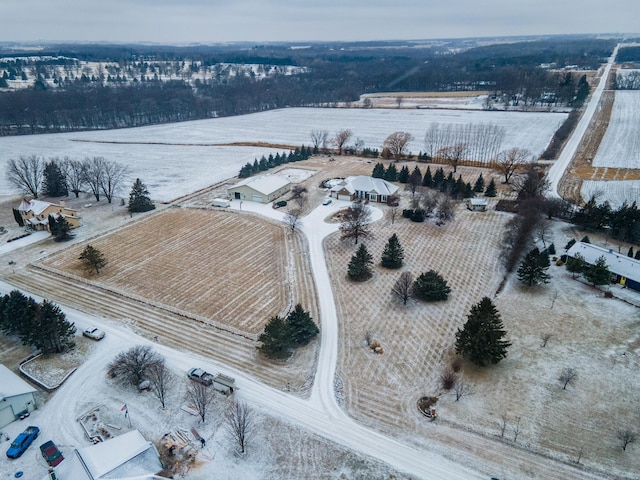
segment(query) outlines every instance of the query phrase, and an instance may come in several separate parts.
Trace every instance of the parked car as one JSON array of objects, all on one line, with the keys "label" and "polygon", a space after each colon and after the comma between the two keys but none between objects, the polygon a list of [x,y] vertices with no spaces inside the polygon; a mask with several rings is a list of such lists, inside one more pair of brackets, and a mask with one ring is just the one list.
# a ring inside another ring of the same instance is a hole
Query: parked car
[{"label": "parked car", "polygon": [[193,368],[188,371],[188,377],[193,380],[202,384],[208,387],[213,385],[213,388],[226,395],[229,395],[233,393],[235,388],[235,379],[231,377],[219,373],[217,374],[211,374],[200,368]]},{"label": "parked car", "polygon": [[65,459],[62,454],[57,447],[52,441],[47,441],[39,447],[43,456],[47,462],[51,467],[55,467]]},{"label": "parked car", "polygon": [[96,327],[89,327],[83,331],[83,335],[94,340],[98,341],[104,338],[105,334],[105,332],[101,330]]},{"label": "parked car", "polygon": [[325,206],[330,205],[332,203],[332,199],[326,199],[322,204]]},{"label": "parked car", "polygon": [[38,427],[34,426],[29,426],[25,431],[21,433],[14,439],[6,453],[7,457],[12,458],[17,458],[21,456],[38,436],[40,431]]},{"label": "parked car", "polygon": [[213,385],[214,376],[211,374],[200,368],[193,368],[188,371],[188,376],[190,379],[207,386]]}]

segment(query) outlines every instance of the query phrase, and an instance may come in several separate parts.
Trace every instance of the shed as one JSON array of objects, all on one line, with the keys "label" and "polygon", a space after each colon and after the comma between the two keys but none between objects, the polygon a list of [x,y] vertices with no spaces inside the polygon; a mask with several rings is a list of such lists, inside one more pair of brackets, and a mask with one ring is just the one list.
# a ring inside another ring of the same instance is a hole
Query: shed
[{"label": "shed", "polygon": [[608,268],[612,275],[612,280],[618,283],[634,290],[640,291],[640,261],[634,259],[624,254],[618,253],[611,249],[606,249],[589,243],[581,242],[577,242],[567,251],[567,255],[574,258],[578,254],[584,259],[586,263],[591,265],[595,264],[600,257],[604,257]]},{"label": "shed", "polygon": [[10,370],[4,365],[0,364],[0,429],[19,418],[22,414],[33,411],[37,408],[34,394],[37,390]]},{"label": "shed", "polygon": [[290,181],[276,174],[268,174],[257,177],[250,177],[232,186],[228,190],[228,195],[235,200],[246,200],[263,203],[269,203],[283,195],[289,191]]},{"label": "shed", "polygon": [[488,206],[488,200],[485,198],[469,198],[466,202],[467,208],[472,211],[481,211],[483,212],[487,210]]}]

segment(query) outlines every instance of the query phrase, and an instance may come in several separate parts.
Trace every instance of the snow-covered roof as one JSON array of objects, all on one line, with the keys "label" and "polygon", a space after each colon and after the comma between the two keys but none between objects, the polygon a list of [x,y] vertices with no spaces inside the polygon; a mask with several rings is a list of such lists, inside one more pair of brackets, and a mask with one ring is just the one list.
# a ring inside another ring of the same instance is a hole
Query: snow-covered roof
[{"label": "snow-covered roof", "polygon": [[10,370],[5,365],[0,364],[0,400],[36,391],[36,389],[34,388],[21,378]]},{"label": "snow-covered roof", "polygon": [[361,175],[363,176],[354,176],[348,177],[343,181],[331,188],[331,191],[339,191],[345,189],[353,194],[355,191],[374,192],[383,195],[393,195],[398,189],[398,187],[384,179],[367,176]]},{"label": "snow-covered roof", "polygon": [[477,206],[488,205],[488,200],[485,198],[470,198],[468,200],[471,205]]},{"label": "snow-covered roof", "polygon": [[59,478],[67,478],[75,480],[120,479],[148,478],[162,470],[162,466],[158,458],[158,454],[152,444],[144,438],[138,430],[133,430],[119,436],[98,444],[85,447],[75,450],[76,455],[71,456],[60,464],[56,469]]},{"label": "snow-covered roof", "polygon": [[53,206],[59,208],[63,208],[70,211],[75,211],[72,209],[70,209],[65,206],[61,205],[34,199],[29,201],[30,200],[23,199],[18,207],[18,211],[25,211],[23,212],[31,211],[35,215],[39,215],[47,209],[48,207]]},{"label": "snow-covered roof", "polygon": [[577,254],[580,254],[588,264],[595,264],[600,257],[604,257],[606,261],[609,270],[614,273],[640,282],[640,261],[634,259],[624,254],[618,253],[611,249],[606,249],[589,243],[577,242],[568,250],[567,255],[573,257]]},{"label": "snow-covered roof", "polygon": [[268,195],[277,191],[290,183],[287,179],[275,174],[268,174],[266,175],[262,175],[258,177],[250,177],[232,186],[231,189],[242,186],[247,186],[255,190],[264,195]]}]

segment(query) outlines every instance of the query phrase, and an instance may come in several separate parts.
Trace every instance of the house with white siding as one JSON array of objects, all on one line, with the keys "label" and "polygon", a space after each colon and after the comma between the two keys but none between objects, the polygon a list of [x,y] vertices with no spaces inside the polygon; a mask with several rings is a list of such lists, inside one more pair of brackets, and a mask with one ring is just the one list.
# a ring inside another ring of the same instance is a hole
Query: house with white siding
[{"label": "house with white siding", "polygon": [[330,197],[342,200],[361,200],[382,203],[386,203],[388,199],[398,191],[398,187],[392,183],[380,178],[375,178],[363,175],[361,176],[352,176],[346,178],[330,189]]},{"label": "house with white siding", "polygon": [[29,413],[37,408],[34,394],[37,390],[10,370],[4,365],[0,364],[0,428],[4,427],[19,418],[22,414]]}]

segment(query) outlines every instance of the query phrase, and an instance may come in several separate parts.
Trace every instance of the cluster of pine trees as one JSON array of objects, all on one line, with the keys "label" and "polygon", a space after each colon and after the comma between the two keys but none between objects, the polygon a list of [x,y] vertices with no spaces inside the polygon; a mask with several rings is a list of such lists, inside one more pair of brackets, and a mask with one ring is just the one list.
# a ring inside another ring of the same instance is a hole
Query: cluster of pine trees
[{"label": "cluster of pine trees", "polygon": [[319,333],[319,329],[312,319],[309,312],[304,310],[301,304],[297,304],[291,312],[284,318],[277,316],[272,317],[268,322],[258,340],[261,344],[258,348],[260,352],[269,358],[279,360],[286,360],[291,356],[296,348],[306,345]]},{"label": "cluster of pine trees", "polygon": [[45,353],[61,353],[75,347],[73,338],[77,328],[66,319],[65,315],[58,306],[47,300],[40,303],[16,290],[0,297],[0,327],[5,334],[18,336],[24,345],[30,345]]},{"label": "cluster of pine trees", "polygon": [[621,205],[618,209],[613,209],[607,201],[598,204],[596,197],[592,196],[587,203],[574,213],[572,219],[572,223],[576,224],[585,230],[598,231],[607,231],[608,235],[618,240],[633,243],[640,244],[640,212],[635,201],[630,205],[626,202]]},{"label": "cluster of pine trees", "polygon": [[311,147],[307,147],[303,146],[287,153],[283,152],[282,155],[277,152],[275,156],[271,154],[268,157],[262,156],[260,160],[255,159],[253,163],[247,162],[240,170],[238,177],[241,178],[246,178],[269,169],[274,168],[283,164],[301,161],[308,159],[312,153]]}]

